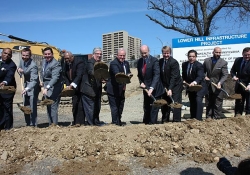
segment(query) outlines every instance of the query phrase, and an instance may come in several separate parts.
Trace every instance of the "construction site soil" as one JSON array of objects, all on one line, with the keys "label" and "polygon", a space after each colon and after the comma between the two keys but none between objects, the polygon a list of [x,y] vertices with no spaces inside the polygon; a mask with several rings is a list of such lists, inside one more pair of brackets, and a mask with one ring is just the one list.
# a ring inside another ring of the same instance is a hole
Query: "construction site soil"
[{"label": "construction site soil", "polygon": [[[45,119],[40,119],[39,127],[26,127],[24,120],[23,115],[16,105],[14,105],[14,128],[7,131],[2,130],[0,133],[0,175],[10,175],[14,174],[23,175],[48,175],[53,174],[57,175],[106,174],[114,175],[131,174],[142,174],[201,175],[218,175],[223,174],[217,169],[216,164],[220,157],[226,156],[235,167],[243,159],[249,157],[250,149],[250,116],[228,117],[219,120],[207,119],[201,121],[186,119],[178,123],[169,123],[153,125],[146,125],[142,124],[142,101],[141,90],[137,88],[138,84],[136,77],[128,86],[126,104],[124,111],[123,121],[127,123],[124,127],[108,124],[100,127],[96,126],[83,126],[77,127],[71,126],[72,116],[70,107],[65,107],[59,111],[59,120],[60,122],[58,126],[48,126],[46,122],[46,115],[45,108],[39,107],[39,117]],[[107,113],[101,119],[110,124],[110,111],[107,105],[103,105],[101,115]],[[188,111],[182,111],[188,113]]]}]

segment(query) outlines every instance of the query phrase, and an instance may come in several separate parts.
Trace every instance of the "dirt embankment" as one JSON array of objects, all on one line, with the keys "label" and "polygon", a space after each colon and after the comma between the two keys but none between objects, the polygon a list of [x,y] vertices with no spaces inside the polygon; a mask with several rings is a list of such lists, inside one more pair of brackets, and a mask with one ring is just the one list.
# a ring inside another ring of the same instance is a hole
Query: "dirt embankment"
[{"label": "dirt embankment", "polygon": [[207,163],[216,162],[219,157],[228,155],[241,156],[242,151],[249,149],[250,137],[250,116],[245,117],[231,118],[219,120],[209,120],[201,122],[194,120],[189,120],[182,123],[169,123],[161,125],[152,125],[152,126],[140,124],[121,127],[110,125],[99,127],[81,127],[77,128],[69,127],[60,127],[38,128],[27,127],[0,132],[0,152],[1,158],[0,163],[1,167],[0,174],[13,174],[25,171],[25,165],[40,161],[48,161],[53,158],[58,163],[48,166],[51,173],[63,175],[70,174],[128,174],[130,170],[130,165],[124,162],[128,162],[133,158],[138,158],[143,166],[147,168],[158,168],[170,164],[174,158],[184,156],[189,159],[199,163]]}]

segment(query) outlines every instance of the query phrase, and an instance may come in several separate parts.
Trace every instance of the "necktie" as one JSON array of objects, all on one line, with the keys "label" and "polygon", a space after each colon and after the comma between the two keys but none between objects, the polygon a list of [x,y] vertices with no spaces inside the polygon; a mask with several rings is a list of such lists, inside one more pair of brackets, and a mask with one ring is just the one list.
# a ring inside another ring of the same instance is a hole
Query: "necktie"
[{"label": "necktie", "polygon": [[69,76],[71,82],[72,80],[72,66],[73,65],[69,64]]},{"label": "necktie", "polygon": [[187,73],[189,77],[191,74],[193,63],[190,63],[189,66],[188,72]]},{"label": "necktie", "polygon": [[49,62],[46,61],[45,64],[45,70],[47,66],[48,66]]},{"label": "necktie", "polygon": [[124,62],[122,62],[122,66],[124,70],[124,74],[126,75],[126,67]]},{"label": "necktie", "polygon": [[163,72],[165,72],[165,71],[167,64],[167,60],[164,60]]},{"label": "necktie", "polygon": [[243,63],[241,69],[242,70],[243,70],[246,64],[246,61],[243,61]]},{"label": "necktie", "polygon": [[144,59],[144,63],[143,66],[142,71],[143,77],[145,75],[146,71],[146,59]]}]

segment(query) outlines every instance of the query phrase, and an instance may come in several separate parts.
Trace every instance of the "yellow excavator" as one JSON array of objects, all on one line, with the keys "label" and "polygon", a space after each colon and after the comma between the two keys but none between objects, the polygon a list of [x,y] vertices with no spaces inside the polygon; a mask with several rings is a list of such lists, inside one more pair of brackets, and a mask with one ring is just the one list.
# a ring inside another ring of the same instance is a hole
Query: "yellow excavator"
[{"label": "yellow excavator", "polygon": [[[42,50],[47,47],[48,47],[52,48],[53,52],[54,58],[60,61],[62,67],[64,67],[64,63],[63,52],[64,54],[65,50],[60,50],[60,49],[45,42],[36,42],[28,40],[11,35],[7,35],[2,33],[0,33],[0,35],[5,36],[13,40],[11,41],[1,41],[0,39],[0,49],[6,48],[10,48],[13,50],[11,51],[21,52],[23,48],[29,48],[32,52],[32,57],[33,59],[37,64],[39,71],[41,68],[41,61],[43,57]],[[88,59],[88,55],[76,54],[72,54],[75,56],[73,57],[78,57],[84,60],[85,64],[86,64]],[[61,100],[61,104],[70,104],[71,106],[71,100],[68,99],[71,99],[66,97],[62,99]],[[103,103],[107,103],[107,98],[104,93],[102,97],[102,101]]]},{"label": "yellow excavator", "polygon": [[24,48],[28,48],[31,49],[33,55],[43,56],[42,51],[42,50],[47,47],[53,48],[52,49],[54,54],[53,54],[55,59],[60,60],[62,55],[63,51],[60,50],[60,49],[45,42],[36,42],[20,38],[15,36],[3,34],[4,33],[0,33],[0,35],[5,36],[13,40],[11,41],[0,41],[0,49],[6,48],[10,48],[14,51],[19,52]]}]

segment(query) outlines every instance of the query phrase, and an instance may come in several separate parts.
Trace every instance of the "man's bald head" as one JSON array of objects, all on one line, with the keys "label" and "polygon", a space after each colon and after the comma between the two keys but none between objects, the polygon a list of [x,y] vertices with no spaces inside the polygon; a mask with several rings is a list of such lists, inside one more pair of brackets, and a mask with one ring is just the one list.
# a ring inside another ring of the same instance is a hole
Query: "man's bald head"
[{"label": "man's bald head", "polygon": [[215,47],[213,53],[213,57],[217,59],[219,59],[221,56],[221,48],[219,47]]},{"label": "man's bald head", "polygon": [[74,59],[74,58],[73,54],[69,51],[65,51],[64,56],[64,60],[68,63],[72,63]]},{"label": "man's bald head", "polygon": [[144,58],[148,57],[149,55],[149,47],[146,45],[142,45],[140,49],[141,56]]},{"label": "man's bald head", "polygon": [[6,61],[12,58],[12,50],[9,48],[5,48],[2,50],[1,57],[3,61]]}]

